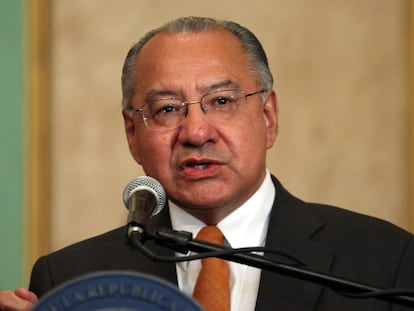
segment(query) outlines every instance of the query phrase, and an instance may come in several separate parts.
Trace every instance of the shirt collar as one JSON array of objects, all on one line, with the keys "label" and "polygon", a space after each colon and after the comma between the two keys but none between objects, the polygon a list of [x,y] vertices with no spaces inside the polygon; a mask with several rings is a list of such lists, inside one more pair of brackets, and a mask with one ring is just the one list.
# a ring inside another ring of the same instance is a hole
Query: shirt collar
[{"label": "shirt collar", "polygon": [[234,248],[260,246],[264,246],[267,231],[270,212],[272,208],[275,197],[275,188],[271,180],[270,173],[266,172],[265,178],[261,186],[256,193],[237,209],[225,218],[217,225],[223,233],[230,246]]}]

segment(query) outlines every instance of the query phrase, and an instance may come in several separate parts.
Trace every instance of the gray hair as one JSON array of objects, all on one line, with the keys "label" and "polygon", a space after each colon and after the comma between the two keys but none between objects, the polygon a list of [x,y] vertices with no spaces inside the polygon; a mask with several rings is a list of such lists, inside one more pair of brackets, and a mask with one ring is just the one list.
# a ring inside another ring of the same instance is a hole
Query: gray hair
[{"label": "gray hair", "polygon": [[259,82],[262,83],[262,87],[267,90],[271,90],[273,86],[273,79],[265,52],[261,44],[254,34],[246,28],[234,22],[228,21],[222,21],[210,18],[196,17],[183,17],[172,21],[160,27],[150,31],[135,44],[131,48],[128,52],[122,70],[122,108],[125,110],[132,108],[131,100],[134,94],[134,74],[136,57],[147,42],[156,35],[160,33],[183,33],[188,32],[197,33],[217,29],[223,29],[228,31],[234,35],[239,39],[246,54],[251,64],[250,69]]}]

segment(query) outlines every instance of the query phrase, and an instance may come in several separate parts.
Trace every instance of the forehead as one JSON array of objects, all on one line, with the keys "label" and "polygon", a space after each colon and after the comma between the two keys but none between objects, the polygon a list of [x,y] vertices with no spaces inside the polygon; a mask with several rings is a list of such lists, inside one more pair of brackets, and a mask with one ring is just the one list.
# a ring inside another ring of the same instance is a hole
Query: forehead
[{"label": "forehead", "polygon": [[181,32],[177,33],[173,32],[162,32],[154,36],[145,44],[141,50],[139,57],[145,57],[148,50],[152,53],[156,51],[163,53],[166,50],[159,50],[161,48],[168,49],[173,48],[178,51],[191,47],[199,52],[206,49],[210,52],[223,53],[232,51],[235,54],[244,54],[241,42],[234,34],[227,30],[218,28],[219,29],[214,29],[197,32]]},{"label": "forehead", "polygon": [[184,85],[188,86],[192,84],[197,88],[205,87],[218,81],[231,80],[243,85],[243,80],[253,80],[253,76],[250,71],[249,61],[239,39],[227,30],[216,29],[197,33],[160,33],[149,40],[144,46],[137,57],[135,70],[136,78],[135,85],[138,92],[143,91],[147,88],[158,87],[163,88]]}]

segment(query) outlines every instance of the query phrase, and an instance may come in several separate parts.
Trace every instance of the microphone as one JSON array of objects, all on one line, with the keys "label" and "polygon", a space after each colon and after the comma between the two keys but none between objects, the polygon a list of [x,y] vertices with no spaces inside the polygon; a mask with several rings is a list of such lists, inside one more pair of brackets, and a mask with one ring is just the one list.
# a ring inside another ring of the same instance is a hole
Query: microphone
[{"label": "microphone", "polygon": [[166,195],[164,190],[160,183],[154,178],[147,176],[141,176],[132,180],[125,188],[123,194],[123,201],[129,212],[127,220],[128,227],[128,235],[130,235],[132,231],[138,231],[142,237],[145,232],[145,225],[149,223],[151,218],[152,218],[160,213],[164,206],[166,201]]}]

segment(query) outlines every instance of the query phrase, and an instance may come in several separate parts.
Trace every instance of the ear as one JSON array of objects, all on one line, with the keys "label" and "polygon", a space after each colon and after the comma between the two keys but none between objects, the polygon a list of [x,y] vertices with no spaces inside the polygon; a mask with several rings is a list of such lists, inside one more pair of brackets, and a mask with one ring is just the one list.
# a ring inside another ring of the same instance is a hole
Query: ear
[{"label": "ear", "polygon": [[275,91],[272,90],[264,104],[263,110],[263,114],[265,119],[267,137],[267,141],[266,146],[268,149],[272,147],[276,139],[278,131],[278,105]]},{"label": "ear", "polygon": [[128,144],[130,152],[133,157],[137,163],[141,165],[142,163],[137,147],[138,146],[137,141],[137,132],[136,134],[137,129],[134,122],[133,115],[127,110],[123,110],[122,113],[124,121],[124,127]]}]

